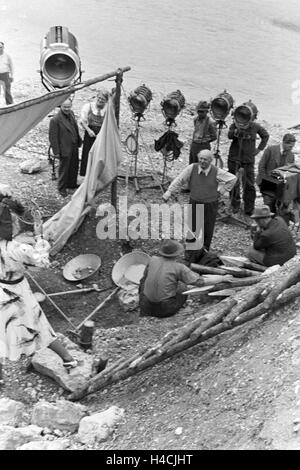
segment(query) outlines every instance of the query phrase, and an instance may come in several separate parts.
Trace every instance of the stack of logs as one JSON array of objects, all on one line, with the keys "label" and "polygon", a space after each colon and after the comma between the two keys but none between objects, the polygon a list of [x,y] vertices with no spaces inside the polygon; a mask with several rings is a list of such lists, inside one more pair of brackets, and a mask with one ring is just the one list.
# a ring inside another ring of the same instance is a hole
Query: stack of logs
[{"label": "stack of logs", "polygon": [[[68,397],[71,400],[76,401],[91,393],[104,388],[111,384],[127,378],[141,372],[158,363],[195,345],[203,342],[226,331],[234,328],[262,315],[267,316],[275,310],[298,297],[300,293],[300,257],[296,256],[283,266],[268,276],[258,273],[243,279],[237,279],[233,282],[239,283],[249,281],[246,287],[213,306],[214,312],[208,316],[200,316],[189,323],[168,333],[156,344],[150,348],[146,348],[127,359],[122,359],[111,365],[88,381],[82,388]],[[225,287],[232,287],[227,284]]]}]

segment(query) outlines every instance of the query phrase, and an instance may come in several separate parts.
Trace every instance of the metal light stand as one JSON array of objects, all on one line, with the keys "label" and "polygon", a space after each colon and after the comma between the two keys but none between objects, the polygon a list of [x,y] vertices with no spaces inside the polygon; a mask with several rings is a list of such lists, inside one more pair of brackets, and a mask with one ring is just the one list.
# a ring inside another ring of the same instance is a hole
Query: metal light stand
[{"label": "metal light stand", "polygon": [[215,152],[214,151],[215,165],[216,167],[220,167],[222,169],[224,165],[224,163],[221,157],[219,149],[220,142],[220,138],[223,127],[227,127],[225,121],[223,120],[217,120],[217,130],[218,128],[217,135],[217,142]]},{"label": "metal light stand", "polygon": [[[126,144],[127,150],[130,155],[134,156],[134,171],[133,175],[128,176],[128,180],[132,180],[134,184],[136,192],[138,192],[144,189],[153,189],[160,188],[164,193],[164,185],[167,183],[158,181],[158,178],[154,177],[153,171],[150,175],[138,175],[138,163],[139,147],[140,127],[140,122],[142,118],[144,119],[142,114],[136,114],[135,119],[136,124],[135,129],[126,139]],[[139,180],[151,177],[155,184],[148,186],[139,186]],[[118,178],[127,178],[127,176],[123,175],[118,175]],[[151,164],[152,162],[149,155],[148,156]],[[164,180],[164,173],[163,178]]]}]

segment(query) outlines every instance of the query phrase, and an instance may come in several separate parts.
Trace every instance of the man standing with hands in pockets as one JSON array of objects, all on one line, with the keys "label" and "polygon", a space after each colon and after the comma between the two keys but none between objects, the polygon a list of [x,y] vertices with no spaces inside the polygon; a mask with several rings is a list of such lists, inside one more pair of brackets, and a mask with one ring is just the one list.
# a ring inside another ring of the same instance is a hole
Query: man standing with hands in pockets
[{"label": "man standing with hands in pockets", "polygon": [[13,66],[11,58],[8,54],[4,52],[4,44],[1,40],[0,43],[0,82],[4,82],[5,94],[5,100],[7,105],[13,104],[13,99],[11,93],[11,83],[13,80]]}]

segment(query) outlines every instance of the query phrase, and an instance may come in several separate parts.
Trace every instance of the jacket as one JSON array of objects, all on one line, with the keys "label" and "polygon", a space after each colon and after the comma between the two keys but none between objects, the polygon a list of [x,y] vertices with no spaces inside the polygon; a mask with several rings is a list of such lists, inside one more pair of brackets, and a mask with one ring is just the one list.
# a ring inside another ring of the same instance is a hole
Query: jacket
[{"label": "jacket", "polygon": [[155,140],[155,146],[154,144],[155,151],[160,151],[165,147],[166,152],[173,152],[173,159],[178,159],[178,158],[180,154],[183,143],[178,138],[178,134],[173,131],[169,130],[163,134],[158,140]]},{"label": "jacket", "polygon": [[257,186],[261,185],[263,179],[269,176],[273,170],[277,168],[285,165],[294,163],[294,155],[292,151],[287,151],[285,155],[284,161],[281,161],[281,148],[280,143],[276,145],[272,145],[267,147],[259,163],[258,168],[258,172],[256,180]]},{"label": "jacket", "polygon": [[281,217],[277,216],[272,219],[266,229],[255,233],[253,247],[257,250],[264,250],[265,254],[263,260],[265,266],[269,267],[278,264],[282,265],[296,254],[296,246],[289,229],[287,225]]},{"label": "jacket", "polygon": [[70,120],[66,118],[61,110],[50,120],[49,131],[49,141],[53,151],[54,155],[58,155],[63,157],[72,156],[72,148],[74,144],[78,147],[80,147],[82,143],[74,113],[71,112]]},{"label": "jacket", "polygon": [[[229,155],[228,159],[232,161],[237,161],[243,164],[254,164],[256,151],[261,151],[266,147],[269,137],[269,133],[259,124],[253,121],[246,130],[240,130],[236,127],[235,123],[231,124],[228,133],[228,138],[232,140],[232,142],[229,151]],[[261,140],[257,148],[256,147],[256,140],[257,134],[260,136]]]}]

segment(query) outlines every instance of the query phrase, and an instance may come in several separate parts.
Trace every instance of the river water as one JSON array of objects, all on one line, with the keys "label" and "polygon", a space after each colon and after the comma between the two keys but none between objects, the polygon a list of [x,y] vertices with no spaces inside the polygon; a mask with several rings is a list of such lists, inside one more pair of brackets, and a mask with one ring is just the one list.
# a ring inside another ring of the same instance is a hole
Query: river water
[{"label": "river water", "polygon": [[0,32],[8,53],[12,56],[16,71],[16,81],[32,79],[36,80],[40,54],[40,42],[51,26],[58,25],[67,26],[78,40],[84,80],[113,70],[120,66],[130,65],[133,70],[125,75],[124,86],[127,92],[144,82],[155,92],[168,93],[179,88],[188,101],[212,98],[225,89],[233,95],[236,105],[251,99],[259,108],[259,118],[288,125],[300,122],[300,105],[294,97],[300,87],[300,0],[84,0],[0,0]]}]

